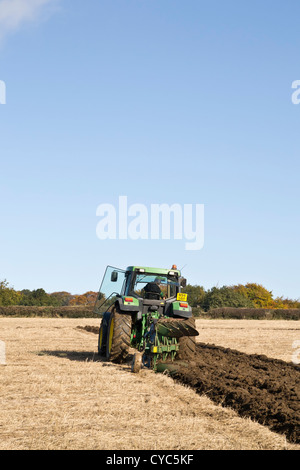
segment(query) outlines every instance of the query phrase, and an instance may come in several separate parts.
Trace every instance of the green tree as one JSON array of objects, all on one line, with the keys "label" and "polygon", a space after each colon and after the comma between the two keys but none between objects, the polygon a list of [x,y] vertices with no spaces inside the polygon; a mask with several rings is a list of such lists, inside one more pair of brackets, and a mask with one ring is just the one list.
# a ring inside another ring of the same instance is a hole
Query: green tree
[{"label": "green tree", "polygon": [[249,299],[239,292],[235,291],[233,287],[224,286],[220,288],[214,287],[207,291],[201,303],[203,310],[207,311],[213,308],[225,307],[240,308],[251,308],[255,307],[254,303]]},{"label": "green tree", "polygon": [[51,305],[56,306],[67,306],[69,305],[71,300],[73,297],[70,293],[63,291],[59,292],[56,292],[49,294],[51,298]]},{"label": "green tree", "polygon": [[193,307],[197,307],[201,305],[204,299],[205,295],[205,289],[201,286],[188,284],[182,291],[188,295],[188,301],[192,308]]},{"label": "green tree", "polygon": [[45,292],[45,290],[41,288],[31,291],[29,290],[25,290],[21,291],[22,297],[20,303],[20,305],[29,306],[57,306],[58,304],[57,300],[51,298],[51,296]]},{"label": "green tree", "polygon": [[17,305],[20,301],[21,297],[21,294],[13,289],[12,287],[9,287],[9,283],[5,280],[0,282],[0,305],[5,306],[13,305]]}]

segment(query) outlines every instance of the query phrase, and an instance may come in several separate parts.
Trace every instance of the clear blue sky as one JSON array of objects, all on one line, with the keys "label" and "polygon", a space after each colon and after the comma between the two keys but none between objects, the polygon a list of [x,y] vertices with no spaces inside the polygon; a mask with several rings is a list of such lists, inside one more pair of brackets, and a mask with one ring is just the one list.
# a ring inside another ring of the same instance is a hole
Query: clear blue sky
[{"label": "clear blue sky", "polygon": [[[48,292],[64,290],[75,293],[98,289],[106,264],[121,267],[134,264],[161,267],[186,266],[183,272],[191,283],[210,287],[250,282],[261,283],[277,296],[299,298],[300,185],[300,105],[291,104],[292,82],[300,79],[299,55],[300,45],[299,25],[300,5],[299,0],[225,0],[20,0],[11,0],[10,11],[7,1],[0,0],[0,80],[5,81],[7,89],[7,104],[0,106],[0,156],[1,168],[0,191],[0,279],[6,278],[16,289],[43,287]],[[185,251],[183,240],[100,241],[96,236],[96,209],[100,203],[116,203],[120,195],[126,195],[130,204],[176,203],[205,204],[205,246],[200,252]]]}]

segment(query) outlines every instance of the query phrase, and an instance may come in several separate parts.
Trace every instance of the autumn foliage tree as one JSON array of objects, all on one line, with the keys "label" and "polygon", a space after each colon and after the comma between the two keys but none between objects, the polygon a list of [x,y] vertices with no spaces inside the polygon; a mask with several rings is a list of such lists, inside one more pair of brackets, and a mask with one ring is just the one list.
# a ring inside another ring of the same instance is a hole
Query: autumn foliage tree
[{"label": "autumn foliage tree", "polygon": [[90,305],[94,305],[96,301],[98,295],[99,294],[91,291],[81,295],[77,295],[73,296],[69,303],[70,306],[83,305],[89,306]]},{"label": "autumn foliage tree", "polygon": [[18,305],[22,297],[20,293],[16,291],[11,287],[9,287],[9,283],[5,279],[4,281],[0,281],[0,306]]},{"label": "autumn foliage tree", "polygon": [[272,292],[268,290],[261,285],[253,283],[248,283],[245,285],[240,285],[233,286],[233,291],[239,293],[242,295],[253,303],[255,307],[260,308],[274,308],[275,306]]}]

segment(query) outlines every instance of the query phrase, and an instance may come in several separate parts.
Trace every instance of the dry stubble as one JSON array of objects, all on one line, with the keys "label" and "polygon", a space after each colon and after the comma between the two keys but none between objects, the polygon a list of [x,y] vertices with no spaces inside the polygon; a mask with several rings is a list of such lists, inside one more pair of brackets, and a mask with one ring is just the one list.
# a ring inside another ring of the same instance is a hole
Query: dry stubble
[{"label": "dry stubble", "polygon": [[208,398],[196,395],[191,389],[177,384],[169,377],[144,370],[138,375],[131,374],[129,364],[118,366],[100,360],[96,354],[98,336],[78,329],[77,326],[98,325],[98,320],[44,319],[10,319],[0,318],[0,339],[6,342],[7,366],[0,369],[1,378],[0,449],[73,449],[136,450],[255,449],[299,449],[299,446],[288,444],[284,438],[249,420],[240,418],[231,410],[214,405]]}]

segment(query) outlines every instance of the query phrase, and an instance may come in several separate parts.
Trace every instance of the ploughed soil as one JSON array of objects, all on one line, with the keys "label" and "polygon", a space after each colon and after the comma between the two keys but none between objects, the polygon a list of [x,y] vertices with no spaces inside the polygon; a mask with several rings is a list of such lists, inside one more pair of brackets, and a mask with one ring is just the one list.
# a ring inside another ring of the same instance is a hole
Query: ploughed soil
[{"label": "ploughed soil", "polygon": [[257,355],[250,355],[237,351],[209,344],[197,343],[195,356],[187,363],[180,366],[177,372],[173,375],[174,379],[194,389],[197,393],[206,395],[216,403],[233,408],[240,416],[249,418],[268,427],[273,431],[285,435],[288,440],[293,443],[300,443],[300,367],[296,365],[279,360]]},{"label": "ploughed soil", "polygon": [[[172,372],[172,377],[177,381],[190,387],[200,394],[204,394],[217,404],[234,409],[240,416],[251,419],[270,428],[274,432],[285,435],[288,441],[296,444],[300,444],[300,366],[277,359],[273,359],[260,355],[250,355],[239,351],[204,343],[196,343],[196,354],[187,361],[182,362],[176,372]],[[93,333],[98,333],[99,328],[93,327],[77,327]]]}]

